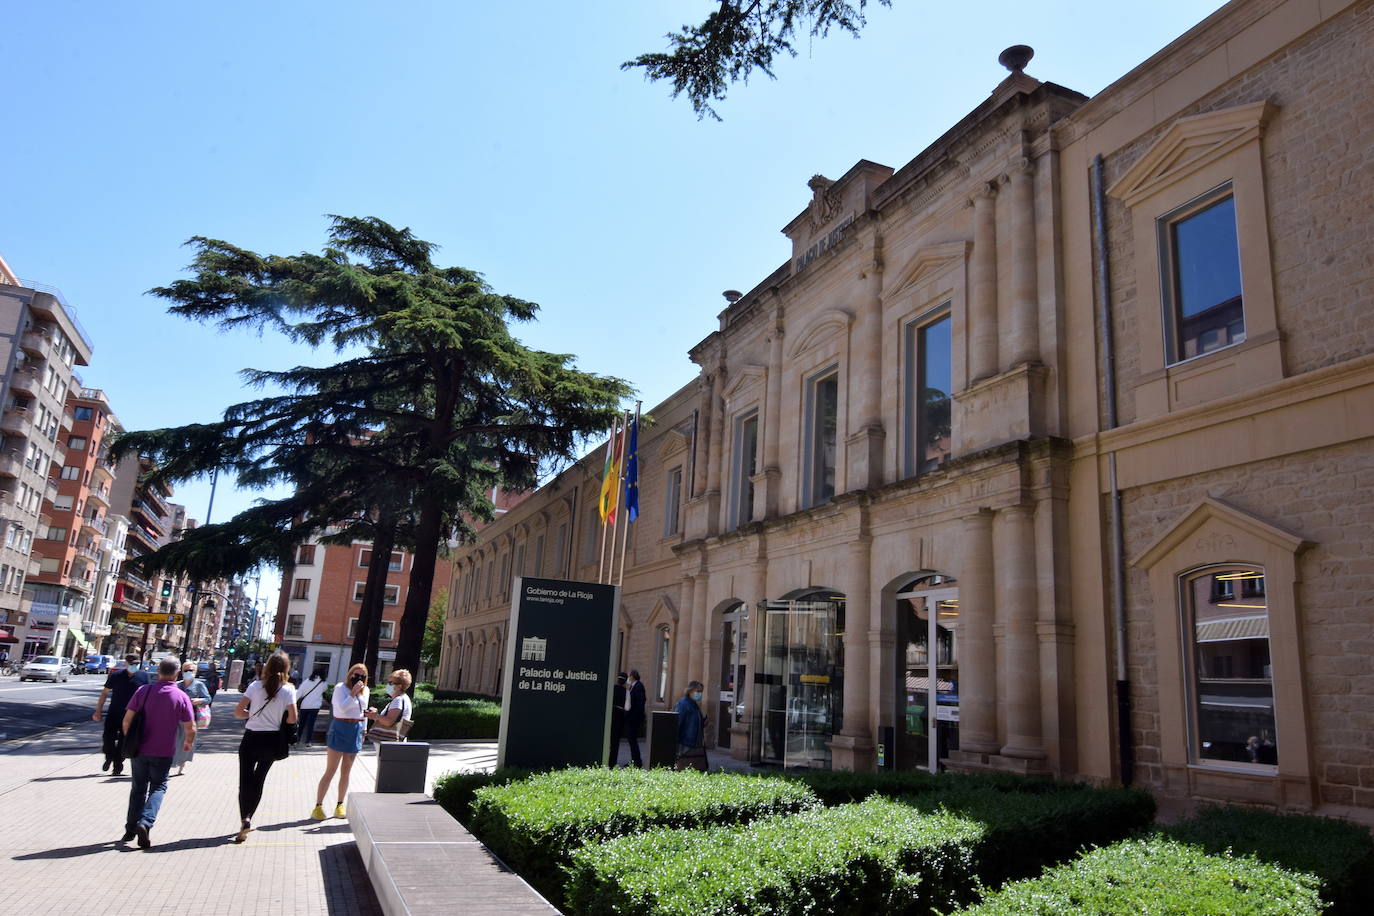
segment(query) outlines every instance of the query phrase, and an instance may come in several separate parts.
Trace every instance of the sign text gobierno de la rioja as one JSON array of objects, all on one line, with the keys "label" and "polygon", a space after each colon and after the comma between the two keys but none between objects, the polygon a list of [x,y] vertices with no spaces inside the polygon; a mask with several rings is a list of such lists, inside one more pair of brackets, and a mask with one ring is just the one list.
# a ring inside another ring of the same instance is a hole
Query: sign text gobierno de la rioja
[{"label": "sign text gobierno de la rioja", "polygon": [[613,657],[620,590],[614,586],[572,581],[519,577],[515,581],[511,623],[506,647],[498,766],[537,768],[604,765],[608,754]]}]

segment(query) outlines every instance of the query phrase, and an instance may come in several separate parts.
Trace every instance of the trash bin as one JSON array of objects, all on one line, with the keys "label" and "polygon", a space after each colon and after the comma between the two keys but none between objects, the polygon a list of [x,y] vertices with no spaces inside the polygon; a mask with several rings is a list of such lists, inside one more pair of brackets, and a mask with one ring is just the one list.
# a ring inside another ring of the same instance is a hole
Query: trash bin
[{"label": "trash bin", "polygon": [[677,741],[677,726],[678,714],[673,711],[653,711],[649,737],[648,767],[673,767],[676,759]]},{"label": "trash bin", "polygon": [[424,742],[383,742],[378,745],[378,760],[375,792],[380,793],[425,793],[426,777],[429,744]]}]

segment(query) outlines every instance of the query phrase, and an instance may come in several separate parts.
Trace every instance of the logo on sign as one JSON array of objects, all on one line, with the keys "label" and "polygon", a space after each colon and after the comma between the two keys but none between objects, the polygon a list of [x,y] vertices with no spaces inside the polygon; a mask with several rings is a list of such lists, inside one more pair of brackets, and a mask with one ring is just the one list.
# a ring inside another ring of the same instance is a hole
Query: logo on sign
[{"label": "logo on sign", "polygon": [[527,637],[522,640],[521,660],[542,661],[546,659],[547,653],[547,639],[538,637]]}]

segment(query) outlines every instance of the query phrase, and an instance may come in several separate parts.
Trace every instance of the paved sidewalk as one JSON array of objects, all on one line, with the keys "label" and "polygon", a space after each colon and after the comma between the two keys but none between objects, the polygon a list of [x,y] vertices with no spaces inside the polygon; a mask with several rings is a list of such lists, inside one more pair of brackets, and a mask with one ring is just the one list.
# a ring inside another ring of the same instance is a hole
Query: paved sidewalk
[{"label": "paved sidewalk", "polygon": [[[346,820],[331,818],[319,823],[308,818],[325,761],[323,747],[301,750],[272,768],[255,821],[257,828],[241,846],[230,842],[237,829],[237,748],[243,725],[231,715],[240,694],[224,692],[215,699],[213,724],[198,739],[196,755],[183,776],[172,778],[147,852],[120,842],[131,779],[100,772],[100,725],[89,721],[0,746],[0,803],[7,827],[0,835],[0,885],[7,899],[28,915],[117,908],[143,914],[226,916],[264,910],[300,916],[311,914],[380,914]],[[489,770],[495,764],[496,742],[443,742],[432,745],[428,791],[436,777],[454,769]],[[350,789],[370,793],[375,785],[375,751],[370,746],[358,755]],[[325,805],[332,811],[332,791]]]}]

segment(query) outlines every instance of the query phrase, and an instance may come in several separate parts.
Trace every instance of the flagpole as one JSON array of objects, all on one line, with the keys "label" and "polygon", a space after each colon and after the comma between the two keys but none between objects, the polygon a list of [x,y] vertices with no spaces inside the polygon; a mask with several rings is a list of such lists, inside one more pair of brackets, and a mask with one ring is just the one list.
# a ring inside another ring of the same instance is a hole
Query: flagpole
[{"label": "flagpole", "polygon": [[[623,585],[623,581],[628,533],[631,521],[628,512],[628,505],[626,505],[625,518],[625,528],[622,534],[620,567],[616,585]],[[637,401],[635,410],[634,427],[637,432],[642,402]],[[628,487],[624,499],[622,503],[628,504]],[[627,475],[628,473],[628,456],[624,464]],[[628,449],[628,439],[625,447]],[[619,513],[616,518],[619,519]]]},{"label": "flagpole", "polygon": [[605,584],[610,584],[614,577],[615,565],[616,540],[623,513],[622,496],[625,451],[627,442],[629,411],[625,410],[620,420],[620,431],[615,447],[615,455],[613,467],[617,475],[613,491],[615,499],[615,510],[610,533],[610,555],[607,567]]},{"label": "flagpole", "polygon": [[[598,504],[598,516],[601,521],[602,530],[599,556],[598,583],[604,584],[607,578],[606,567],[607,526],[601,515],[601,508]],[[613,418],[606,447],[607,451],[607,458],[602,475],[611,467],[612,456],[615,446],[617,425],[620,419],[618,415]]]}]

